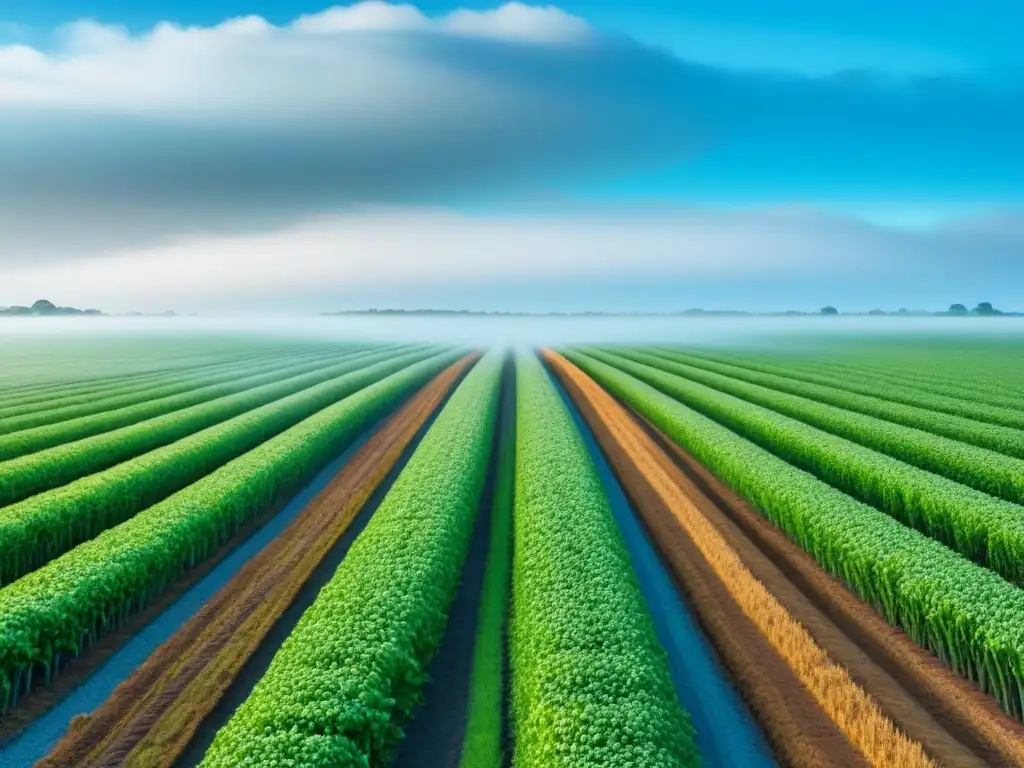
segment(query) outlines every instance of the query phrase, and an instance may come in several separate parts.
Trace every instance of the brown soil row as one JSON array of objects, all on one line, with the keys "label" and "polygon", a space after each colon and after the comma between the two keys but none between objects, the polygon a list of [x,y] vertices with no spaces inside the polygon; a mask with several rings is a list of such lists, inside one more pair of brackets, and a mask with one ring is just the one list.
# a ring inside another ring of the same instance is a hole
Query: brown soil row
[{"label": "brown soil row", "polygon": [[202,720],[213,708],[317,566],[336,543],[415,436],[477,356],[469,355],[442,372],[387,421],[289,526],[231,578],[188,623],[155,652],[92,715],[76,719],[66,736],[38,766],[42,768],[69,768],[73,766],[171,766],[186,747]]},{"label": "brown soil row", "polygon": [[[702,621],[786,764],[840,765],[849,758],[850,742],[841,747],[835,740],[836,722],[878,764],[900,765],[905,758],[887,753],[893,721],[938,761],[947,765],[1022,765],[1019,726],[1001,714],[987,697],[934,662],[929,655],[886,624],[762,518],[677,447],[658,435],[658,442],[602,389],[567,361],[548,357],[579,405],[662,552],[688,594]],[[739,555],[736,566],[757,578],[755,591],[766,586],[784,619],[797,622],[812,651],[817,643],[820,657],[779,643],[782,620],[760,614],[761,629],[754,627],[753,645],[745,632],[750,628],[735,616],[736,580],[716,564],[734,590],[731,596],[710,567],[707,540],[721,537],[728,545],[725,550]],[[698,540],[682,529],[682,506],[699,509]],[[803,682],[788,681],[775,667],[782,647],[790,668],[801,670]],[[892,670],[892,661],[880,661],[871,651],[872,642],[879,643],[907,669]],[[770,551],[767,555],[732,518],[741,517]],[[818,659],[817,670],[793,664],[794,657]],[[768,656],[756,644],[767,636],[776,641]],[[824,713],[832,714],[831,731],[820,726]],[[851,713],[871,727],[851,728]],[[666,489],[662,481],[667,472],[676,490]],[[817,701],[807,702],[808,689],[817,691]],[[847,617],[845,623],[831,616],[837,609]],[[915,687],[904,683],[908,675],[919,679]],[[878,718],[879,710],[892,721]],[[838,676],[834,662],[843,665]]]}]

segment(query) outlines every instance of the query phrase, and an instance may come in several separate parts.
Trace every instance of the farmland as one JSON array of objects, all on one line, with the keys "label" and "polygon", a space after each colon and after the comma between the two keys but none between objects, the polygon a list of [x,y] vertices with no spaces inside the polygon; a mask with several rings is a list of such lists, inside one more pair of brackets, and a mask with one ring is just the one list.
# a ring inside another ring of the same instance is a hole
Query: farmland
[{"label": "farmland", "polygon": [[515,347],[408,341],[377,342],[235,333],[40,341],[37,345],[0,342],[0,766],[64,767],[413,766],[448,768],[635,766],[1024,766],[1024,346],[1010,339],[860,338],[824,345],[559,344]]}]

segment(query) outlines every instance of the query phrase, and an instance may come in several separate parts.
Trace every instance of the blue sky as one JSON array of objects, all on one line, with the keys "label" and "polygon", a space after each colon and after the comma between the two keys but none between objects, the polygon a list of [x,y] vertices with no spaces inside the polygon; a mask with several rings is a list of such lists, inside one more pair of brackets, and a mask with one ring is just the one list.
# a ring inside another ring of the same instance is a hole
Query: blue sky
[{"label": "blue sky", "polygon": [[[1015,300],[1024,282],[1024,53],[1014,32],[1015,2],[829,0],[604,2],[566,0],[555,7],[498,9],[494,3],[420,1],[414,9],[377,5],[333,15],[322,5],[274,0],[143,2],[123,0],[0,2],[0,263],[8,267],[8,292],[68,286],[68,302],[165,301],[201,310],[302,307],[312,300],[345,305],[386,302],[467,304],[485,297],[498,309],[679,308],[678,304],[779,309],[837,303],[855,309]],[[471,256],[488,248],[492,232],[508,232],[538,255]],[[147,273],[202,272],[205,293],[148,281]],[[246,262],[240,243],[264,260],[249,270],[265,276],[244,286],[217,284]],[[414,226],[438,240],[411,256],[423,239],[396,237]],[[297,259],[310,279],[281,282],[274,269],[294,271]],[[610,227],[600,243],[590,239],[587,223]],[[159,33],[165,21],[198,30]],[[224,23],[241,16],[260,16],[264,21]],[[4,293],[0,305],[28,299]],[[378,261],[371,254],[405,248]]]}]

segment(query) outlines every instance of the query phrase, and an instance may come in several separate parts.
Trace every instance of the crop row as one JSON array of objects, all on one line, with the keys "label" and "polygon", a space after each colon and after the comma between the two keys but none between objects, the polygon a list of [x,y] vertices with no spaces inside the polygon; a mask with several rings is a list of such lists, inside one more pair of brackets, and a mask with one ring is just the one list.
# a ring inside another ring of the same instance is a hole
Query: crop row
[{"label": "crop row", "polygon": [[590,456],[563,403],[539,361],[532,354],[517,355],[517,436],[512,607],[509,638],[509,658],[512,675],[511,706],[516,765],[585,768],[589,766],[679,766],[699,763],[693,729],[676,696],[670,677],[665,653],[659,643],[626,550]]},{"label": "crop row", "polygon": [[[364,359],[334,372],[337,378],[295,391],[230,419],[108,469],[0,509],[0,585],[9,583],[193,482],[319,410],[407,366],[431,356],[432,352],[417,352],[389,360]],[[83,465],[94,457],[88,451],[80,457]],[[58,470],[67,471],[67,465],[57,463]]]},{"label": "crop row", "polygon": [[346,355],[335,359],[321,360],[276,368],[268,372],[263,371],[250,375],[236,373],[220,383],[197,387],[181,393],[86,415],[64,421],[39,426],[0,436],[0,462],[131,425],[279,380],[303,373],[314,372],[324,367],[344,360]]},{"label": "crop row", "polygon": [[506,635],[511,582],[512,532],[515,462],[515,395],[514,376],[504,380],[501,396],[500,438],[497,447],[496,468],[491,504],[490,535],[480,596],[470,675],[465,726],[459,768],[490,768],[507,764],[504,720],[507,682],[506,665]]},{"label": "crop row", "polygon": [[1024,581],[1024,509],[831,434],[781,414],[687,379],[632,361],[596,352],[594,357],[621,369],[720,423],[833,486],[892,515],[896,519],[944,543],[978,563],[987,566],[1014,582]]},{"label": "crop row", "polygon": [[213,369],[205,368],[178,372],[172,377],[134,379],[113,388],[79,394],[57,394],[40,401],[26,403],[0,411],[0,434],[7,434],[65,421],[183,393],[200,388],[283,369],[330,360],[351,351],[340,349],[336,355],[291,355],[268,359],[260,359],[217,366]]},{"label": "crop row", "polygon": [[[836,397],[838,392],[847,396],[849,402],[871,406],[870,400],[879,400],[895,414],[904,410],[912,419],[920,410],[922,419],[928,414],[930,423],[953,416],[960,422],[982,426],[992,425],[1016,430],[1024,427],[1024,409],[986,404],[969,400],[961,393],[953,397],[927,392],[906,384],[874,380],[865,382],[856,376],[840,374],[828,375],[811,373],[783,366],[742,361],[733,363],[730,368],[748,369],[754,372],[774,377],[780,389],[786,387],[802,387],[808,392],[816,392],[826,397]],[[660,350],[672,357],[696,365],[717,362],[702,352],[700,357],[682,354],[674,350]]]},{"label": "crop row", "polygon": [[215,399],[92,436],[0,462],[0,505],[11,504],[108,468],[146,452],[153,450],[255,408],[366,366],[396,357],[396,352],[376,352],[353,355],[338,362],[325,365],[309,372],[283,376],[276,380]]},{"label": "crop row", "polygon": [[771,409],[986,493],[1017,504],[1024,502],[1024,460],[923,431],[787,393],[765,385],[749,383],[746,377],[740,378],[657,356],[625,350],[615,352],[620,356],[678,375]]},{"label": "crop row", "polygon": [[836,386],[811,383],[785,377],[757,372],[737,366],[726,366],[691,357],[685,359],[677,353],[665,353],[669,358],[754,383],[910,427],[919,429],[1018,458],[1024,458],[1024,433],[1020,430],[995,424],[986,423],[883,399],[889,393],[893,391],[894,387],[881,387],[875,395],[860,394],[842,389]]},{"label": "crop row", "polygon": [[576,351],[565,355],[612,392],[638,410],[751,503],[831,573],[843,581],[888,620],[949,665],[995,696],[1003,708],[1020,718],[1024,712],[1024,593],[992,571],[978,566],[873,507],[863,504],[619,369]]},{"label": "crop row", "polygon": [[715,352],[704,350],[686,350],[687,354],[705,359],[808,381],[817,376],[841,386],[852,381],[884,393],[886,386],[902,386],[909,394],[918,389],[925,393],[1020,410],[1019,393],[1010,388],[1020,373],[1008,375],[985,365],[978,367],[970,360],[957,359],[955,350],[938,348],[922,359],[933,362],[941,361],[941,370],[928,371],[920,360],[904,349],[897,358],[878,353],[836,359],[800,356],[770,356]]},{"label": "crop row", "polygon": [[[67,340],[64,347],[54,338],[43,347],[33,345],[29,356],[16,360],[17,348],[7,345],[4,350],[6,365],[0,376],[5,385],[0,396],[0,410],[12,402],[40,396],[59,397],[90,391],[97,392],[128,385],[137,380],[168,380],[181,375],[242,363],[307,354],[331,355],[347,346],[334,343],[279,340],[268,344],[266,339],[244,341],[236,337],[218,340],[199,340],[194,337],[179,337],[178,341],[141,337],[135,342]],[[17,371],[20,384],[8,377]]]},{"label": "crop row", "polygon": [[30,688],[34,668],[41,668],[47,680],[61,654],[77,654],[83,647],[148,603],[185,570],[210,555],[245,524],[277,502],[294,494],[357,436],[455,359],[459,353],[449,353],[416,363],[320,411],[175,494],[0,590],[0,702],[5,706],[19,689]]},{"label": "crop row", "polygon": [[[244,355],[223,355],[211,360],[204,356],[194,359],[173,359],[153,358],[149,360],[150,364],[135,368],[128,366],[124,372],[107,371],[102,374],[75,375],[64,360],[58,356],[50,359],[53,365],[58,367],[62,374],[61,379],[51,380],[42,375],[41,364],[38,360],[24,363],[26,381],[19,384],[12,383],[4,387],[0,399],[0,413],[11,407],[17,408],[21,403],[106,391],[128,386],[134,382],[161,381],[185,374],[246,362],[257,362],[261,359],[266,359],[266,355],[248,353]],[[9,360],[3,373],[8,374],[12,372],[12,365]],[[92,370],[106,367],[93,363]]]},{"label": "crop row", "polygon": [[[806,366],[808,373],[817,373],[835,378],[859,380],[882,387],[894,384],[935,394],[1020,411],[1022,407],[1020,401],[1021,392],[1010,388],[1012,380],[987,372],[984,382],[972,379],[950,378],[948,374],[935,376],[924,372],[903,371],[869,362],[851,364],[816,362]],[[946,361],[947,366],[953,367],[958,364],[954,361]]]},{"label": "crop row", "polygon": [[332,577],[298,623],[251,694],[217,736],[201,764],[203,768],[249,766],[386,766],[405,723],[420,699],[427,665],[442,637],[468,548],[484,483],[496,420],[502,355],[492,352],[479,362],[455,392]]}]

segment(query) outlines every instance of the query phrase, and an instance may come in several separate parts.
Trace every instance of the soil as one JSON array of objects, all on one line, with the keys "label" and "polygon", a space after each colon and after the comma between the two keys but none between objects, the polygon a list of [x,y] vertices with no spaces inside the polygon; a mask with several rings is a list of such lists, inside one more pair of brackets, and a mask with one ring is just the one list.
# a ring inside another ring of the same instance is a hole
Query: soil
[{"label": "soil", "polygon": [[[655,461],[672,474],[677,485],[739,555],[746,566],[835,661],[846,667],[852,678],[874,698],[884,713],[941,764],[960,766],[1024,766],[1024,726],[1000,711],[994,700],[888,624],[721,481],[655,427],[631,411],[629,415],[653,437],[661,450]],[[693,558],[693,544],[657,505],[643,499],[648,492],[640,471],[626,458],[576,386],[568,386],[598,435],[603,434],[602,446],[631,493],[664,557],[675,568],[716,644],[775,743],[788,750],[785,731],[804,730],[812,721],[786,716],[770,698],[758,704],[760,694],[747,666],[733,661],[735,637],[745,646],[749,641],[726,623],[707,618],[702,607],[701,592],[709,586],[694,588],[699,582],[686,569],[699,571],[700,556]],[[791,688],[775,688],[785,710],[794,708]],[[757,666],[768,667],[760,651],[753,656]],[[839,764],[830,750],[825,765]],[[814,725],[812,736],[825,734]],[[792,760],[785,752],[779,754],[786,763]]]},{"label": "soil", "polygon": [[424,425],[475,359],[471,354],[448,368],[404,405],[353,457],[323,491],[279,535],[225,584],[188,623],[150,656],[93,714],[74,720],[68,734],[37,766],[48,768],[79,766],[122,765],[133,762],[150,766],[170,766],[189,743],[204,717],[212,710],[317,567],[333,547]]}]

